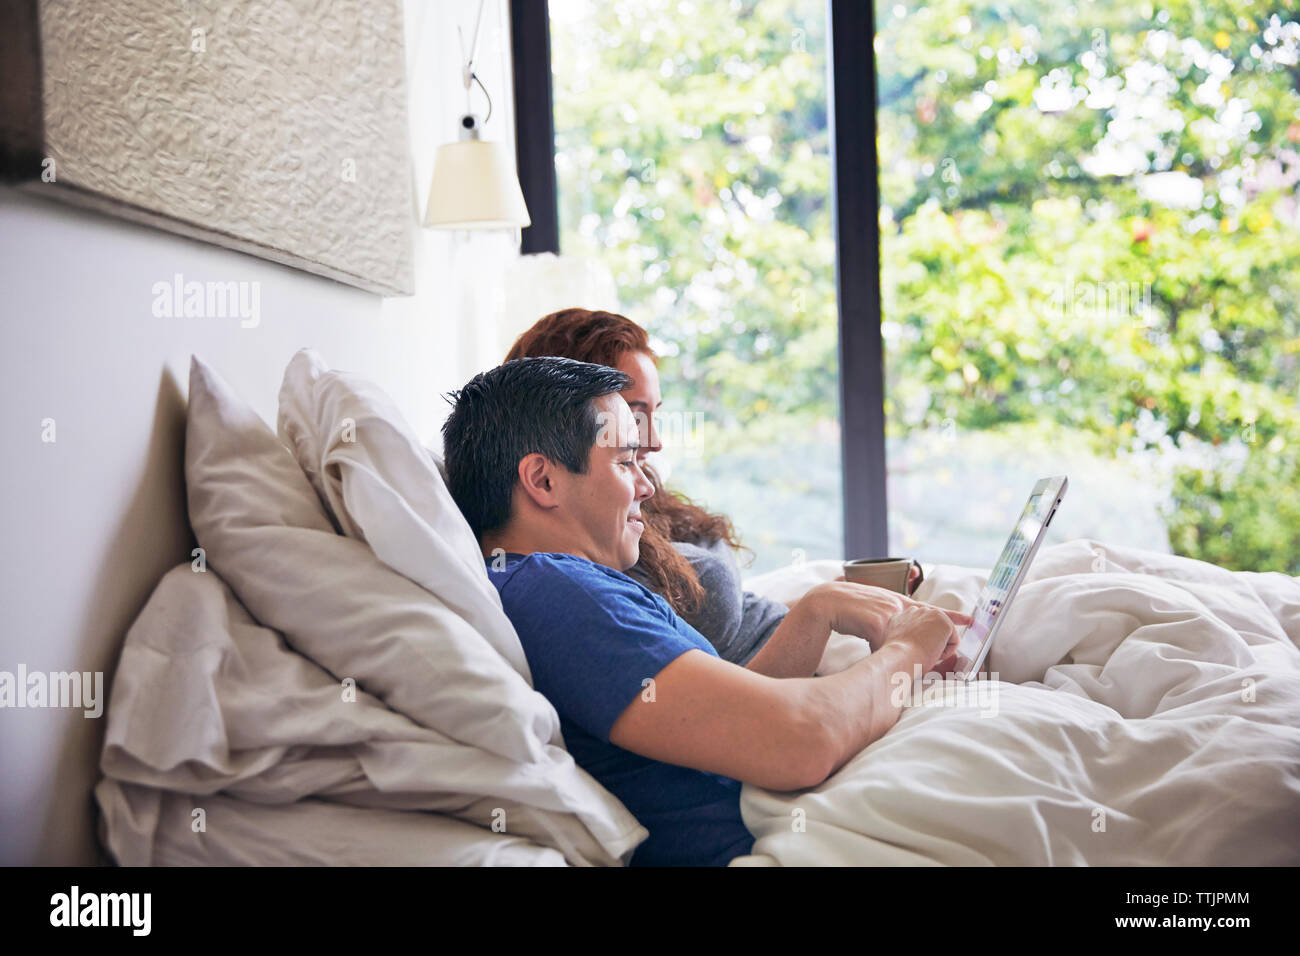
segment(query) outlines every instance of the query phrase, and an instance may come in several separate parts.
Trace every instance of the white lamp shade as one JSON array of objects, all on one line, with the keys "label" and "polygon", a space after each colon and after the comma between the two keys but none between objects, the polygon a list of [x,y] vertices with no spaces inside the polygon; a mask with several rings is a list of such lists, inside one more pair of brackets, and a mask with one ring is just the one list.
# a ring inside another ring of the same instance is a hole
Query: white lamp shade
[{"label": "white lamp shade", "polygon": [[508,229],[529,227],[531,222],[514,167],[513,159],[500,142],[469,140],[442,145],[437,149],[424,226],[448,229]]}]

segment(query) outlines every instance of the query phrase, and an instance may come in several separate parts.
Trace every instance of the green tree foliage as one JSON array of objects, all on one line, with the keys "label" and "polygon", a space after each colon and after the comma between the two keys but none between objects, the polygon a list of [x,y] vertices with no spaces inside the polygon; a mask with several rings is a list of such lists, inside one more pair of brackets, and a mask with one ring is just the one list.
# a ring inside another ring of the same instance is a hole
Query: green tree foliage
[{"label": "green tree foliage", "polygon": [[[877,6],[882,272],[889,434],[895,438],[938,425],[966,430],[1009,429],[1032,422],[1076,437],[1102,456],[1155,451],[1170,463],[1168,523],[1175,550],[1232,567],[1300,571],[1300,304],[1300,64],[1300,25],[1286,5],[1227,0],[1161,3],[939,1]],[[553,1],[557,155],[565,252],[598,256],[611,265],[627,312],[650,328],[663,353],[662,371],[671,396],[706,422],[702,439],[712,455],[749,454],[784,443],[836,418],[838,396],[824,5],[823,0],[576,3]],[[837,461],[785,474],[783,490],[827,496]]]},{"label": "green tree foliage", "polygon": [[824,0],[733,0],[594,2],[552,0],[557,170],[563,252],[601,258],[612,268],[624,311],[649,329],[661,362],[666,410],[682,414],[690,447],[678,455],[674,483],[695,499],[732,517],[745,542],[758,556],[754,571],[787,564],[793,555],[828,556],[843,554],[837,420],[838,377]]},{"label": "green tree foliage", "polygon": [[613,269],[622,302],[667,347],[663,369],[685,407],[723,429],[774,417],[836,418],[836,327],[827,104],[825,13],[822,0],[779,2],[630,2],[552,5],[562,27],[553,31],[553,62],[565,95],[556,97],[557,163],[565,253],[601,256]]},{"label": "green tree foliage", "polygon": [[1300,445],[1300,222],[1296,205],[1300,166],[1299,23],[1281,6],[1243,2],[1141,4],[1085,2],[1065,6],[949,0],[881,16],[879,41],[883,288],[891,388],[889,421],[895,431],[947,421],[978,430],[1023,421],[1049,422],[1083,433],[1099,454],[1157,450],[1174,460],[1167,517],[1175,550],[1231,567],[1300,572],[1300,474],[1295,457]]}]

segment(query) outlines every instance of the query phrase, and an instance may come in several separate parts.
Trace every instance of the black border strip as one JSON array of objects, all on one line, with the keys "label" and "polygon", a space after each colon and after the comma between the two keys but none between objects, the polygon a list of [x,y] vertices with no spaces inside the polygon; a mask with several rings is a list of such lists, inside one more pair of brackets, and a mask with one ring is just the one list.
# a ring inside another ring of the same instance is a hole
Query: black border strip
[{"label": "black border strip", "polygon": [[42,67],[37,0],[4,0],[0,5],[0,182],[13,183],[41,177],[44,154]]},{"label": "black border strip", "polygon": [[888,555],[883,352],[881,329],[878,161],[876,145],[876,87],[874,45],[874,5],[855,0],[828,0],[830,42],[828,103],[832,151],[837,300],[839,312],[839,374],[841,405],[841,445],[846,558]]},{"label": "black border strip", "polygon": [[552,84],[549,12],[547,0],[512,0],[510,7],[517,164],[521,187],[532,224],[522,231],[521,254],[548,252],[559,254],[559,236]]}]

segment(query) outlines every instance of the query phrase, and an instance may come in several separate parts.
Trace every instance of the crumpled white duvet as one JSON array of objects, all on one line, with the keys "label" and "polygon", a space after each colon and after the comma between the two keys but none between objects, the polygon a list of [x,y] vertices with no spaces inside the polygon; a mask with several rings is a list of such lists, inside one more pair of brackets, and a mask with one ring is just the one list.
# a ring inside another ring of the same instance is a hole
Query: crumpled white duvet
[{"label": "crumpled white duvet", "polygon": [[[918,689],[894,727],[815,789],[782,794],[745,784],[740,809],[757,840],[752,853],[731,865],[1300,865],[1300,579],[1277,573],[1235,572],[1177,556],[1075,540],[1040,551],[989,655],[998,679],[963,697],[951,683]],[[971,610],[988,572],[942,565],[930,570],[916,598],[944,607]],[[819,674],[833,672],[868,653],[857,639],[834,634]],[[791,597],[790,574],[747,582],[756,591]],[[834,562],[816,562],[798,581],[797,591],[839,573]]]}]

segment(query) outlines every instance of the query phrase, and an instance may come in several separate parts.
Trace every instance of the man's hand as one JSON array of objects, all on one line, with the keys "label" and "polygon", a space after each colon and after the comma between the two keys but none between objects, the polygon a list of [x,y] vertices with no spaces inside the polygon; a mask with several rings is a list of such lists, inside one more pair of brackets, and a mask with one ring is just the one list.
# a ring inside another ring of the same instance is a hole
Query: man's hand
[{"label": "man's hand", "polygon": [[925,663],[923,667],[925,672],[937,671],[944,673],[943,666],[951,670],[955,662],[958,638],[954,620],[959,617],[964,624],[970,619],[958,612],[947,611],[915,601],[893,617],[889,623],[882,646],[894,641],[907,641],[921,649]]},{"label": "man's hand", "polygon": [[808,592],[807,598],[816,600],[832,630],[862,637],[876,650],[893,640],[907,639],[919,642],[926,649],[927,668],[955,653],[957,634],[955,626],[971,624],[971,618],[963,613],[934,607],[887,589],[848,582],[833,581],[819,585]]},{"label": "man's hand", "polygon": [[[958,662],[958,658],[956,645],[950,645],[936,664],[930,670],[945,677],[955,672]],[[986,675],[989,673],[990,659],[987,655],[976,673]]]}]

